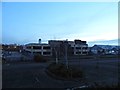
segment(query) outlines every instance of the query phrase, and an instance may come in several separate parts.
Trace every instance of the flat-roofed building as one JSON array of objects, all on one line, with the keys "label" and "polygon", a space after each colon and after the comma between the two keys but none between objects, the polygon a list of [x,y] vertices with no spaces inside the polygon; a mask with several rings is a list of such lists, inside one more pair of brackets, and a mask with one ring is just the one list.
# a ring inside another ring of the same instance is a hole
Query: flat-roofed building
[{"label": "flat-roofed building", "polygon": [[48,44],[34,43],[28,43],[30,44],[26,44],[24,48],[25,51],[32,55],[37,54],[39,54],[43,56],[52,56],[52,50],[50,45]]},{"label": "flat-roofed building", "polygon": [[57,51],[59,57],[59,55],[62,56],[60,55],[65,54],[65,48],[67,44],[67,49],[68,47],[67,52],[69,55],[87,55],[88,53],[88,43],[87,45],[86,41],[76,40],[72,41],[64,40],[49,40],[49,44],[50,44],[54,52],[53,53]]},{"label": "flat-roofed building", "polygon": [[32,43],[26,44],[24,49],[25,51],[26,52],[30,54],[30,55],[39,54],[43,56],[51,56],[59,58],[60,57],[65,56],[66,51],[69,56],[74,55],[87,55],[88,53],[88,43],[87,45],[86,41],[76,40],[72,41],[64,40],[50,40],[49,39],[48,44],[41,43],[41,40],[39,40],[39,43]]},{"label": "flat-roofed building", "polygon": [[88,43],[87,45],[86,41],[76,40],[72,41],[68,41],[69,45],[70,44],[74,55],[87,55],[88,53]]},{"label": "flat-roofed building", "polygon": [[56,57],[57,55],[57,57],[62,56],[64,55],[62,54],[64,54],[62,50],[63,50],[62,43],[63,45],[63,40],[49,40],[48,43],[51,47],[52,49],[52,55]]}]

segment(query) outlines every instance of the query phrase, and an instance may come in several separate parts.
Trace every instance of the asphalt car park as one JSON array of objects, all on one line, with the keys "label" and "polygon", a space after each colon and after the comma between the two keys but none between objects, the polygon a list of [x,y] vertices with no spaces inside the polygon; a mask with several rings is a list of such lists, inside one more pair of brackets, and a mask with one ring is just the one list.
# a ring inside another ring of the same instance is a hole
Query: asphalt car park
[{"label": "asphalt car park", "polygon": [[[51,77],[45,73],[45,71],[46,67],[52,62],[37,63],[33,62],[31,63],[27,62],[23,63],[14,63],[16,64],[11,63],[7,63],[3,65],[2,66],[2,87],[5,88],[70,88],[84,85],[85,83],[87,84],[91,84],[95,82],[105,84],[111,85],[115,84],[115,86],[118,82],[119,67],[118,64],[120,64],[120,61],[117,59],[113,59],[107,60],[109,59],[92,60],[85,59],[81,60],[73,60],[69,61],[69,66],[73,66],[77,68],[82,68],[82,69],[85,73],[86,80],[85,82],[78,80],[71,81],[63,80],[58,80],[52,77]],[[64,59],[63,61],[60,62],[64,62]]]}]

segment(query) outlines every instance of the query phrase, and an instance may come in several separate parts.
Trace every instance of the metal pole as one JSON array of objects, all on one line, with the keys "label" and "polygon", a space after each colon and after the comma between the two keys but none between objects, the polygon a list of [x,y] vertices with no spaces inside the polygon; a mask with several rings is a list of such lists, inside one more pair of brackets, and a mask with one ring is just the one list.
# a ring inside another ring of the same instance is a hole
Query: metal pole
[{"label": "metal pole", "polygon": [[31,46],[31,52],[32,56],[31,54],[32,58],[33,59],[34,59],[33,50],[33,46]]},{"label": "metal pole", "polygon": [[66,66],[68,70],[68,64],[67,53],[67,42],[65,45],[65,54]]},{"label": "metal pole", "polygon": [[58,64],[58,60],[57,51],[55,47],[54,46],[55,56],[55,60],[56,64]]},{"label": "metal pole", "polygon": [[58,64],[57,52],[56,50],[56,64]]}]

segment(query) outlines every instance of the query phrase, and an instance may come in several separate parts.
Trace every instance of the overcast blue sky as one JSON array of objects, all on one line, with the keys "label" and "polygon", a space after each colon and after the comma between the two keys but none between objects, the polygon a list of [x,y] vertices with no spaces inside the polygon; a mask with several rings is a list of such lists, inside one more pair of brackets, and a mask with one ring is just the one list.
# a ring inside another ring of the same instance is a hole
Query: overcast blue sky
[{"label": "overcast blue sky", "polygon": [[48,40],[53,39],[66,39],[70,40],[79,39],[89,41],[87,42],[93,41],[110,40],[117,39],[118,37],[118,3],[116,2],[74,2],[76,3],[70,2],[48,2],[50,3],[44,2],[15,2],[17,3],[10,2],[4,3],[6,2],[2,3],[2,31],[3,43],[10,43],[25,44],[31,42],[37,42],[40,37],[44,43]]}]

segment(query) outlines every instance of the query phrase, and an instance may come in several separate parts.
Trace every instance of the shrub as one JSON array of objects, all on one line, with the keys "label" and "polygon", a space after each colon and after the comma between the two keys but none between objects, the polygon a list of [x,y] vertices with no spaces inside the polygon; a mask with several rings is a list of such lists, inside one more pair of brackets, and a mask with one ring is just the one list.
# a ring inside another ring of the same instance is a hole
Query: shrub
[{"label": "shrub", "polygon": [[71,67],[70,66],[67,70],[67,68],[64,64],[60,64],[59,62],[59,64],[53,63],[49,65],[47,69],[49,69],[47,70],[57,76],[65,78],[79,78],[83,77],[83,73],[82,70]]},{"label": "shrub", "polygon": [[41,55],[37,54],[35,54],[34,57],[34,61],[37,62],[46,62],[47,61],[46,58]]}]

